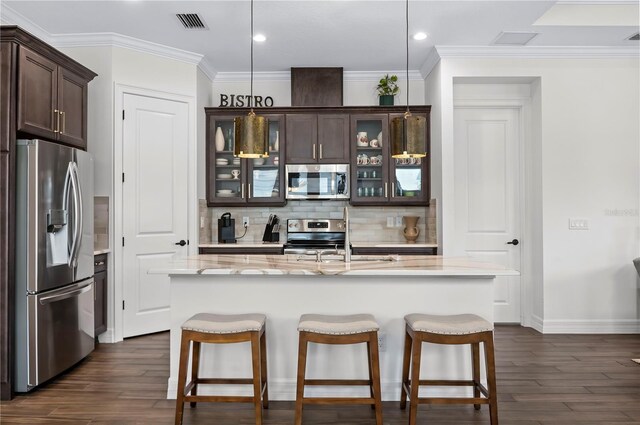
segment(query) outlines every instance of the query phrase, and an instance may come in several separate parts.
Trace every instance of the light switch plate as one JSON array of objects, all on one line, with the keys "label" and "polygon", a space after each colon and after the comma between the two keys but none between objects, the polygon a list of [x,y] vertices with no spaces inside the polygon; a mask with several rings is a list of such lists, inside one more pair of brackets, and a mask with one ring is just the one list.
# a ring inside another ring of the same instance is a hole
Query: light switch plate
[{"label": "light switch plate", "polygon": [[403,225],[402,222],[402,217],[400,216],[396,216],[395,219],[395,226],[397,227],[401,227]]},{"label": "light switch plate", "polygon": [[394,217],[392,216],[388,216],[387,219],[387,227],[394,227]]},{"label": "light switch plate", "polygon": [[572,230],[588,230],[589,228],[589,220],[585,218],[570,218],[569,221],[569,229]]}]

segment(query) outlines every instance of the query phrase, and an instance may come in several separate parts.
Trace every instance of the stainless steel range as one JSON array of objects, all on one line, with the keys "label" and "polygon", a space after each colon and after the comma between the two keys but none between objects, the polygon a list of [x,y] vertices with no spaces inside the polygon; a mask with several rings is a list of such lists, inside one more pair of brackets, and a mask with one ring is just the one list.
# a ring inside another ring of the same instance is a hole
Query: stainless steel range
[{"label": "stainless steel range", "polygon": [[346,234],[345,219],[287,219],[287,241],[284,245],[284,254],[312,254],[316,251],[336,249],[334,250],[344,250]]}]

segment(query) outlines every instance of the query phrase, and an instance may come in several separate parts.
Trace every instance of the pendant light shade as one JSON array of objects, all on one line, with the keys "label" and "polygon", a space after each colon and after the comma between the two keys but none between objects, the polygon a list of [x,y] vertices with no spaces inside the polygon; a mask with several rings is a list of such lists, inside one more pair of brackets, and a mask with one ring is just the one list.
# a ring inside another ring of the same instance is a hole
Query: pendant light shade
[{"label": "pendant light shade", "polygon": [[421,158],[426,156],[426,139],[425,135],[426,121],[425,117],[419,116],[414,116],[408,112],[402,117],[396,117],[391,120],[390,129],[392,158]]},{"label": "pendant light shade", "polygon": [[235,141],[234,155],[243,158],[255,158],[268,157],[268,120],[264,117],[258,116],[251,110],[247,116],[237,117],[234,119]]},{"label": "pendant light shade", "polygon": [[391,152],[392,158],[421,158],[426,156],[426,118],[421,116],[413,116],[409,110],[409,74],[408,70],[409,64],[409,43],[408,14],[408,0],[405,0],[406,29],[406,71],[407,77],[406,100],[407,109],[403,117],[396,117],[391,120],[390,129]]},{"label": "pendant light shade", "polygon": [[235,141],[234,150],[234,155],[241,158],[259,158],[268,157],[268,121],[265,117],[257,116],[253,110],[253,41],[254,34],[253,25],[253,0],[251,0],[251,69],[250,104],[251,108],[247,116],[236,117],[234,120],[234,137]]}]

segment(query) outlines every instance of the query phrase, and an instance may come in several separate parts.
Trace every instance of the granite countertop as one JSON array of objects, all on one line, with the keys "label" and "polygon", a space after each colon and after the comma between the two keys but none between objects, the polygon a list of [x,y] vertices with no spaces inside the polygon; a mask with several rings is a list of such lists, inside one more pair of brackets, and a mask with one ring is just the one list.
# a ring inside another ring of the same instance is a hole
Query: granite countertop
[{"label": "granite countertop", "polygon": [[111,252],[112,251],[108,248],[94,248],[94,256],[97,255],[106,254]]},{"label": "granite countertop", "polygon": [[358,276],[451,276],[491,278],[495,276],[508,276],[519,275],[519,272],[494,264],[490,264],[467,258],[446,258],[439,256],[406,256],[396,255],[390,256],[356,255],[352,256],[352,262],[347,264],[337,257],[329,255],[323,256],[329,261],[318,263],[312,256],[284,255],[227,255],[207,254],[193,256],[171,262],[163,266],[148,271],[152,274],[187,275],[237,275],[241,274],[284,275],[335,275]]},{"label": "granite countertop", "polygon": [[216,243],[202,244],[204,243],[199,244],[199,248],[260,248],[279,247],[283,247],[283,243],[265,243],[261,242],[251,243],[237,242],[239,243]]},{"label": "granite countertop", "polygon": [[[365,242],[364,242],[352,242],[352,247],[365,247],[388,248],[438,248],[437,244],[418,243],[412,244],[400,242],[396,243]],[[234,244],[224,243],[219,243],[199,244],[199,247],[204,248],[254,248],[283,247],[284,243],[247,243],[239,242]]]}]

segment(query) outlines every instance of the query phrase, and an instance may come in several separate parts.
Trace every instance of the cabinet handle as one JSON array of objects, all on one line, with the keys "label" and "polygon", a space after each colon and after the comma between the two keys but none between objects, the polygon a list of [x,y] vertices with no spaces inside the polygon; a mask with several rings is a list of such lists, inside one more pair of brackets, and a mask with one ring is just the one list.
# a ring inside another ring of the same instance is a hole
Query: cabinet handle
[{"label": "cabinet handle", "polygon": [[384,194],[385,198],[388,197],[388,184],[389,183],[385,182],[384,187]]},{"label": "cabinet handle", "polygon": [[392,192],[391,194],[392,198],[395,197],[395,183],[391,183],[392,188]]},{"label": "cabinet handle", "polygon": [[251,199],[251,183],[249,183],[248,186],[248,199]]},{"label": "cabinet handle", "polygon": [[60,117],[59,110],[55,109],[54,110],[54,118],[56,121],[56,125],[54,131],[54,133],[58,133],[59,132],[60,124]]},{"label": "cabinet handle", "polygon": [[64,111],[60,111],[60,113],[62,116],[62,129],[60,130],[60,134],[61,134],[65,133],[66,129],[66,116]]},{"label": "cabinet handle", "polygon": [[319,159],[323,159],[323,145],[321,144],[319,144]]},{"label": "cabinet handle", "polygon": [[243,182],[241,185],[241,198],[244,198],[245,194],[244,196],[244,191],[245,185]]},{"label": "cabinet handle", "polygon": [[313,152],[312,153],[312,159],[316,160],[316,144],[313,144],[312,147]]},{"label": "cabinet handle", "polygon": [[99,261],[101,262],[96,262],[95,261],[94,266],[101,266],[105,264],[105,262],[103,261]]}]

